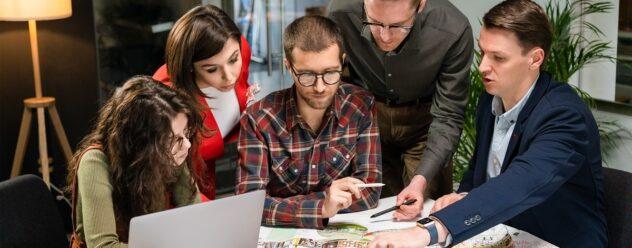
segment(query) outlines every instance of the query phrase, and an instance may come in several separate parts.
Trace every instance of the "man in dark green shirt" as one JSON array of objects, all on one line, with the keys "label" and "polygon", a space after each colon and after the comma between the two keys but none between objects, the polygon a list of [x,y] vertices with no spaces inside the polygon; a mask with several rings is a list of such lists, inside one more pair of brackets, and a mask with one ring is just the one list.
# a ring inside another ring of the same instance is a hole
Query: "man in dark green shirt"
[{"label": "man in dark green shirt", "polygon": [[388,195],[398,195],[397,203],[401,204],[405,199],[417,198],[415,205],[403,207],[393,215],[398,219],[412,219],[421,213],[423,193],[435,198],[452,191],[451,170],[448,162],[458,143],[464,120],[464,110],[467,100],[467,90],[469,83],[469,69],[472,61],[473,41],[471,28],[466,17],[447,0],[334,0],[329,4],[328,15],[341,27],[345,40],[345,48],[348,55],[348,81],[365,87],[375,95],[383,154],[383,180],[386,186],[381,193]]}]

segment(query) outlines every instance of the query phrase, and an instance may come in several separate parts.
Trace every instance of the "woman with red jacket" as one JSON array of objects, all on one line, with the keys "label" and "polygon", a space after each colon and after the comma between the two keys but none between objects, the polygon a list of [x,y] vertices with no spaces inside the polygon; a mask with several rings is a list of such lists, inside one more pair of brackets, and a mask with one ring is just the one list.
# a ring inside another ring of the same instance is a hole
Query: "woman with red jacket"
[{"label": "woman with red jacket", "polygon": [[252,97],[251,90],[247,81],[251,53],[247,41],[241,34],[236,25],[224,11],[212,5],[204,5],[193,8],[181,17],[175,24],[169,34],[166,45],[166,64],[159,68],[153,76],[155,79],[185,92],[199,103],[199,108],[204,119],[204,127],[212,134],[202,134],[202,140],[199,149],[199,157],[194,164],[199,189],[203,196],[203,200],[215,199],[215,160],[223,156],[225,143],[235,140],[237,136],[239,128],[235,128],[239,121],[240,113],[245,109],[247,101]]}]

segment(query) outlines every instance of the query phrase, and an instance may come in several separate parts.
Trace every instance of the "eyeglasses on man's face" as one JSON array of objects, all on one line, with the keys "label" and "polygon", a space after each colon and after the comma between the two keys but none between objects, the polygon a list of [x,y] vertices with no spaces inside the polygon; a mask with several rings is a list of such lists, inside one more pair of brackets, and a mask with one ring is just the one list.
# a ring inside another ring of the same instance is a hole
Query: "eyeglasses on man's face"
[{"label": "eyeglasses on man's face", "polygon": [[[392,35],[396,35],[403,36],[407,35],[412,29],[413,25],[409,25],[395,24],[388,25],[378,22],[370,21],[365,9],[365,17],[362,23],[364,29],[369,28],[372,33],[377,33],[382,34],[382,32],[388,32]],[[411,16],[405,21],[412,20],[412,23],[414,23],[417,14],[419,10],[419,5],[417,7]]]},{"label": "eyeglasses on man's face", "polygon": [[404,36],[402,35],[407,35],[411,30],[413,26],[411,25],[387,25],[380,23],[375,22],[363,21],[363,24],[365,28],[369,28],[372,33],[377,33],[388,32],[393,35]]},{"label": "eyeglasses on man's face", "polygon": [[323,73],[307,72],[297,73],[296,70],[292,64],[289,65],[293,73],[296,77],[299,83],[300,84],[305,87],[309,87],[315,85],[318,78],[320,77],[326,85],[334,85],[340,82],[342,71],[338,70],[334,71],[327,71]]}]

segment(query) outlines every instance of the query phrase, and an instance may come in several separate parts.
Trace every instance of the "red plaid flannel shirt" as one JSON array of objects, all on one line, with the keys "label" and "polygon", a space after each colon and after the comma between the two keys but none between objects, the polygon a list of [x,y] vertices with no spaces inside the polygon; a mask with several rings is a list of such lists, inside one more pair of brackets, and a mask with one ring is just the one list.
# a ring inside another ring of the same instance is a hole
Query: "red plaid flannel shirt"
[{"label": "red plaid flannel shirt", "polygon": [[[264,208],[262,224],[269,226],[291,226],[303,228],[324,228],[329,220],[321,216],[325,197],[325,191],[331,184],[335,180],[350,176],[357,178],[367,183],[381,182],[381,153],[374,97],[366,91],[354,85],[342,83],[335,94],[334,99],[323,120],[320,134],[314,135],[306,122],[301,118],[297,108],[294,87],[274,92],[248,108],[240,120],[239,154],[236,193],[240,194],[264,188],[267,192]],[[379,199],[380,188],[366,188],[361,190],[362,197],[354,200],[351,206],[341,212],[360,211],[376,207]]]}]

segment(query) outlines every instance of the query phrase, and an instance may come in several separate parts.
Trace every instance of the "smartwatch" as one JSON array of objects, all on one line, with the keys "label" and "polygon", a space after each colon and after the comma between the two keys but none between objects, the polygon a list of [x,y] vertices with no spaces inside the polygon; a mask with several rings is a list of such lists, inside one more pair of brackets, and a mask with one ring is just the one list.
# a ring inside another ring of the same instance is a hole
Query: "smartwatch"
[{"label": "smartwatch", "polygon": [[423,218],[417,222],[417,226],[427,230],[429,232],[430,240],[429,245],[433,245],[438,243],[438,232],[435,221],[433,219],[429,218],[425,217],[427,218]]}]

